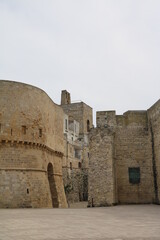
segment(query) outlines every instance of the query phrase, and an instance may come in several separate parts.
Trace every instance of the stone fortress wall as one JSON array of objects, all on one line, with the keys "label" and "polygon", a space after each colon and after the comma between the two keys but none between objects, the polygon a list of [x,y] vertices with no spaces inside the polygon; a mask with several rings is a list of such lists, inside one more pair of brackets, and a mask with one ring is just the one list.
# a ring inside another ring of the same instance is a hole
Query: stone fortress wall
[{"label": "stone fortress wall", "polygon": [[0,80],[0,208],[33,207],[67,207],[70,202],[88,201],[88,206],[107,206],[117,204],[146,203],[160,203],[160,100],[146,111],[129,111],[121,115],[116,115],[115,111],[105,111],[97,112],[97,127],[93,128],[92,112],[92,108],[83,102],[72,103],[70,95],[66,90],[62,90],[61,101],[61,105],[55,104],[43,90],[26,84]]},{"label": "stone fortress wall", "polygon": [[160,101],[159,99],[147,112],[148,120],[148,124],[150,131],[150,136],[152,148],[152,158],[153,174],[154,188],[155,198],[155,202],[160,203]]},{"label": "stone fortress wall", "polygon": [[[116,203],[152,203],[154,200],[153,170],[152,167],[152,149],[151,142],[149,134],[148,126],[147,111],[129,111],[124,114],[123,118],[123,122],[117,118],[118,123],[117,130],[115,136],[115,157],[116,173],[117,188],[116,190],[117,196]],[[130,183],[129,178],[129,168],[140,168],[140,182],[136,184]]]},{"label": "stone fortress wall", "polygon": [[63,138],[63,111],[61,107],[53,103],[52,101],[45,92],[35,87],[25,84],[8,81],[0,81],[0,207],[53,207],[67,207],[66,199],[64,191],[62,175],[62,160],[64,151]]},{"label": "stone fortress wall", "polygon": [[160,203],[160,101],[159,101],[147,111],[129,111],[120,116],[116,116],[115,111],[111,111],[97,112],[97,128],[90,130],[90,145],[89,178],[89,206],[106,206],[116,204],[143,203]]}]

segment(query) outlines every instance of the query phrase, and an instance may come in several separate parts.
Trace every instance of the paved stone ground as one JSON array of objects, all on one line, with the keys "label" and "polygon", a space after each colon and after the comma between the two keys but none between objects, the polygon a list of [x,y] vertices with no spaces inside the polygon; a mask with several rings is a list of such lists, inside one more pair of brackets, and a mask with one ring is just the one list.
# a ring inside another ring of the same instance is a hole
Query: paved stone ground
[{"label": "paved stone ground", "polygon": [[140,240],[145,239],[160,240],[160,206],[156,205],[129,205],[125,206],[119,206],[104,208],[87,208],[79,209],[81,208],[57,209],[0,209],[0,240],[89,240],[112,240],[110,239],[119,240],[134,240],[132,239]]}]

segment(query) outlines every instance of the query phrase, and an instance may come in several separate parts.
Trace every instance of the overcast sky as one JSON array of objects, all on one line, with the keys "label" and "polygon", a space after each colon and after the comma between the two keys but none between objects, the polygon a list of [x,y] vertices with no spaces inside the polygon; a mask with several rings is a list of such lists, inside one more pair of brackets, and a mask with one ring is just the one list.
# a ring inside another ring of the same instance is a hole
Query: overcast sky
[{"label": "overcast sky", "polygon": [[160,98],[160,0],[0,0],[0,79],[8,79],[27,83],[43,89],[56,103],[60,103],[61,90],[66,89],[71,93],[71,100],[82,100],[93,108],[94,112],[100,110],[116,110],[117,114],[121,114],[128,110],[141,110],[149,108],[152,104]]}]

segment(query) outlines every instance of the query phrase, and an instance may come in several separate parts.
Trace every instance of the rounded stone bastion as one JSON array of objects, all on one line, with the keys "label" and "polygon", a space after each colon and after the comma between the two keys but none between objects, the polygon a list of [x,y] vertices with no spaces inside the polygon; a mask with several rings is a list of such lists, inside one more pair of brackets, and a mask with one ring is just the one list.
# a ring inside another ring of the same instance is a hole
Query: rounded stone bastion
[{"label": "rounded stone bastion", "polygon": [[67,207],[66,199],[64,191],[62,176],[62,159],[64,150],[63,141],[63,112],[62,108],[54,103],[43,90],[26,84],[10,81],[6,81],[0,80],[0,208],[12,208],[31,207],[35,208],[46,207]]}]

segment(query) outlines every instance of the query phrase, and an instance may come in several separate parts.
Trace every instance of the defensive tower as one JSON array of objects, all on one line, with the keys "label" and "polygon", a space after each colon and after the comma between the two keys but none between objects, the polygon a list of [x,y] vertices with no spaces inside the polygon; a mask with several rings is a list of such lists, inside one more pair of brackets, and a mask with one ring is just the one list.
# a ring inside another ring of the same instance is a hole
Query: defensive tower
[{"label": "defensive tower", "polygon": [[19,207],[67,207],[62,178],[62,159],[64,150],[63,141],[63,111],[61,107],[53,103],[53,102],[43,90],[26,84],[8,81],[0,81],[0,207],[12,208]]}]

